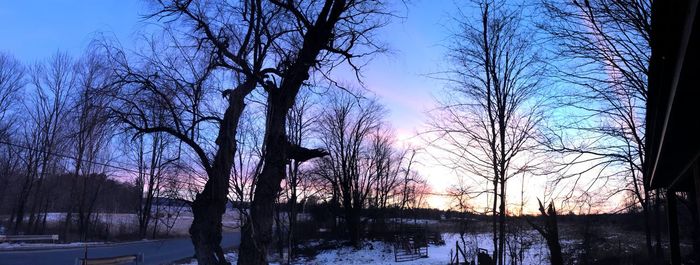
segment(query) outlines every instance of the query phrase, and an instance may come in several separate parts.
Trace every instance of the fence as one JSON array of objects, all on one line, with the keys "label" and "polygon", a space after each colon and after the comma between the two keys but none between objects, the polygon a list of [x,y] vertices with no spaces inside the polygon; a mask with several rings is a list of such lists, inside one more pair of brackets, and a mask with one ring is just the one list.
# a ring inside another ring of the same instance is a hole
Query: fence
[{"label": "fence", "polygon": [[394,237],[394,247],[395,261],[397,262],[410,261],[428,257],[428,243],[426,234],[424,228],[410,228],[408,229],[403,229]]},{"label": "fence", "polygon": [[492,265],[493,262],[486,249],[480,248],[476,248],[476,257],[467,255],[467,251],[459,245],[459,241],[455,241],[455,249],[453,253],[451,250],[450,257],[450,265]]},{"label": "fence", "polygon": [[130,264],[136,264],[143,263],[143,254],[135,254],[133,255],[129,255],[109,257],[97,258],[77,258],[75,264],[78,265],[107,265]]}]

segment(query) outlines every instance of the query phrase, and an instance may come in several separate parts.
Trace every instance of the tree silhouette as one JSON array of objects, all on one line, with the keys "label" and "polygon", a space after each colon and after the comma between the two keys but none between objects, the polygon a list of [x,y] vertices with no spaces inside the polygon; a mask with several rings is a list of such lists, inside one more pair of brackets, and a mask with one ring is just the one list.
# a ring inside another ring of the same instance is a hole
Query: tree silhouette
[{"label": "tree silhouette", "polygon": [[506,208],[506,182],[515,175],[534,172],[538,160],[533,157],[538,131],[544,117],[542,102],[541,83],[545,69],[539,54],[534,48],[535,43],[522,24],[519,12],[512,7],[493,1],[480,1],[478,17],[472,17],[462,14],[457,19],[459,25],[453,41],[450,57],[453,66],[444,78],[449,86],[437,109],[433,112],[429,131],[434,137],[431,144],[447,155],[442,162],[466,175],[482,178],[492,184],[491,210],[494,251],[494,262],[504,264]]}]

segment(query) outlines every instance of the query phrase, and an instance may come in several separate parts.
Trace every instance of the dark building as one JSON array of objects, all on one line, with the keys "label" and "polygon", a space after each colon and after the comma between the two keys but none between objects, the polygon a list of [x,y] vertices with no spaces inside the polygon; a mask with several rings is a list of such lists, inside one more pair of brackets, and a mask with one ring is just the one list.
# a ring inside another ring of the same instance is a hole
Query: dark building
[{"label": "dark building", "polygon": [[[669,227],[669,236],[672,264],[680,264],[680,258],[677,196],[679,192],[685,192],[691,200],[695,200],[695,208],[700,205],[700,142],[700,19],[698,15],[698,0],[690,1],[680,1],[656,0],[652,6],[652,28],[651,43],[652,53],[649,68],[647,109],[646,120],[646,149],[645,166],[646,174],[645,185],[652,189],[662,189],[667,191],[667,208]],[[696,216],[699,211],[692,211]]]}]

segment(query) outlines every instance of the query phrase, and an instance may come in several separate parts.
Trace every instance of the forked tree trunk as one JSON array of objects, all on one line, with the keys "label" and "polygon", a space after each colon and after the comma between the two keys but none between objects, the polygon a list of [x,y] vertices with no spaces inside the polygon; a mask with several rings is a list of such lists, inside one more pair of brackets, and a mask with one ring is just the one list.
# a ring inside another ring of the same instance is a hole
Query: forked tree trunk
[{"label": "forked tree trunk", "polygon": [[[345,0],[326,0],[326,4],[320,13],[315,23],[308,28],[303,37],[301,48],[294,58],[285,68],[282,80],[278,88],[273,83],[266,87],[268,94],[266,128],[264,141],[265,151],[263,159],[264,165],[258,178],[251,207],[250,219],[243,229],[242,242],[240,247],[238,264],[250,265],[267,264],[267,249],[270,244],[272,231],[273,209],[274,202],[280,188],[281,180],[286,176],[286,165],[289,159],[304,161],[316,157],[324,156],[326,152],[315,152],[297,147],[299,154],[292,154],[286,134],[286,118],[304,81],[309,80],[309,70],[318,64],[317,58],[321,51],[333,39],[333,30],[341,15],[347,8]],[[299,160],[295,155],[305,157]]]},{"label": "forked tree trunk", "polygon": [[[279,91],[269,91],[268,98],[268,114],[266,124],[264,166],[259,176],[255,187],[254,196],[250,211],[250,218],[242,228],[242,239],[240,247],[238,264],[252,265],[267,264],[267,254],[272,238],[273,209],[275,200],[280,190],[281,180],[285,178],[287,161],[291,159],[301,162],[328,154],[323,151],[306,149],[299,146],[292,145],[288,142],[286,134],[286,117],[301,84],[301,80],[292,94],[286,94]],[[309,75],[305,75],[305,80]]]},{"label": "forked tree trunk", "polygon": [[245,96],[256,87],[256,82],[252,80],[247,80],[234,90],[229,93],[229,104],[222,120],[216,142],[219,148],[210,167],[207,171],[208,179],[202,192],[197,194],[192,204],[193,221],[189,230],[197,259],[199,265],[231,264],[225,260],[223,251],[220,245],[222,237],[222,216],[225,211],[229,186],[230,174],[237,145],[235,137],[239,120],[245,108]]},{"label": "forked tree trunk", "polygon": [[250,211],[250,218],[242,228],[243,236],[240,247],[238,264],[254,265],[261,264],[267,264],[267,255],[272,237],[273,208],[275,199],[280,189],[280,184],[286,173],[286,168],[288,143],[286,137],[286,118],[288,110],[283,102],[279,91],[270,91],[268,95],[268,117],[266,124],[264,166],[258,178]]}]

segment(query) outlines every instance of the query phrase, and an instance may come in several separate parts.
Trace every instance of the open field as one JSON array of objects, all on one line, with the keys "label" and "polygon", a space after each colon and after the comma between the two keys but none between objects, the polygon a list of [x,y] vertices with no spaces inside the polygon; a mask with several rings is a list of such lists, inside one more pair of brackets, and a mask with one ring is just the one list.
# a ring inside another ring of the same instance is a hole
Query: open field
[{"label": "open field", "polygon": [[[105,237],[117,241],[133,239],[133,235],[138,231],[138,218],[136,214],[130,213],[100,213],[94,218],[96,225],[101,228],[101,234]],[[183,209],[176,214],[167,215],[161,214],[161,218],[158,221],[158,237],[179,237],[190,236],[188,231],[193,219],[192,212]],[[240,225],[240,218],[237,212],[230,210],[225,213],[223,217],[223,228],[224,232],[228,232],[239,231]],[[46,218],[47,226],[46,230],[48,234],[56,232],[64,221],[66,213],[58,213],[54,212],[47,214]],[[0,217],[0,224],[7,223],[9,216],[5,215]],[[152,223],[149,230],[153,229]]]}]

